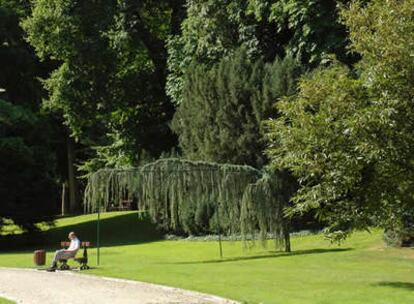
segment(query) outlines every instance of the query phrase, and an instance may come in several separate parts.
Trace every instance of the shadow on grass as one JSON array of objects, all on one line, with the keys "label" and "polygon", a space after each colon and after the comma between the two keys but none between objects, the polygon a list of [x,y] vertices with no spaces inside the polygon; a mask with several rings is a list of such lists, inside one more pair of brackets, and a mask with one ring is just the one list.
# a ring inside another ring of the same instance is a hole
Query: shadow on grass
[{"label": "shadow on grass", "polygon": [[388,281],[382,281],[384,282],[379,282],[374,284],[375,286],[380,287],[390,287],[404,289],[411,291],[414,291],[414,283],[409,282],[405,282],[395,281],[396,282]]},{"label": "shadow on grass", "polygon": [[[150,221],[146,218],[140,219],[137,212],[132,212],[108,218],[101,219],[100,223],[101,234],[100,245],[104,247],[116,246],[145,243],[160,240],[162,239],[162,235]],[[60,247],[60,241],[67,241],[67,236],[70,231],[75,231],[82,241],[91,241],[94,248],[97,242],[97,220],[89,221],[62,227],[51,227],[48,231],[31,234],[25,234],[0,237],[0,252],[6,251],[11,252],[17,250],[29,250],[37,248],[54,249]]]},{"label": "shadow on grass", "polygon": [[171,264],[202,264],[219,263],[232,262],[241,261],[254,260],[272,258],[279,258],[295,256],[315,254],[329,253],[342,252],[353,250],[352,248],[334,248],[330,249],[319,249],[299,250],[288,253],[284,252],[273,252],[270,254],[263,255],[245,256],[236,257],[210,260],[200,261],[177,262]]}]

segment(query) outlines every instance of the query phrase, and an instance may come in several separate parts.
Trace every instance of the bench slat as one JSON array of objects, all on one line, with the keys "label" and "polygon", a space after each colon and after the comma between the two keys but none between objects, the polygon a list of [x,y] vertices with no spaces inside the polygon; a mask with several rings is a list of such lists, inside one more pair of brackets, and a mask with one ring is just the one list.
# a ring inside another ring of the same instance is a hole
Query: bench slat
[{"label": "bench slat", "polygon": [[[91,242],[89,241],[84,241],[86,242],[81,242],[81,246],[82,248],[85,247],[91,247]],[[68,247],[70,246],[70,242],[65,241],[61,241],[60,244],[61,247]]]}]

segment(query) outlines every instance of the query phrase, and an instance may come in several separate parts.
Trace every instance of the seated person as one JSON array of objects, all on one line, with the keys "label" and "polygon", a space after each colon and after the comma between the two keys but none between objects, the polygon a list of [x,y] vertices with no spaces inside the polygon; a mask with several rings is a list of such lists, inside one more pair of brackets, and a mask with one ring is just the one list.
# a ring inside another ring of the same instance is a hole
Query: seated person
[{"label": "seated person", "polygon": [[79,249],[81,245],[81,243],[74,232],[70,232],[68,236],[68,237],[71,242],[70,241],[70,246],[66,249],[57,250],[53,259],[52,264],[50,268],[48,268],[48,271],[55,271],[57,268],[57,263],[58,261],[63,259],[63,260],[75,257],[77,252]]}]

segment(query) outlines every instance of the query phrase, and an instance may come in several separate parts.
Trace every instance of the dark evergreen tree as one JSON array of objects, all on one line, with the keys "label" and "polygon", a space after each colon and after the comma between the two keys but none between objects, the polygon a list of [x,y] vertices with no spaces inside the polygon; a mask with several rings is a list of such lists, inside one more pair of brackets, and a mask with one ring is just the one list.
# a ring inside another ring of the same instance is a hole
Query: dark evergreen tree
[{"label": "dark evergreen tree", "polygon": [[34,223],[51,217],[57,212],[58,191],[55,179],[55,165],[56,157],[53,152],[50,141],[51,130],[46,118],[40,116],[21,106],[16,106],[0,99],[0,226],[4,218],[12,219],[14,223],[28,230],[35,229]]},{"label": "dark evergreen tree", "polygon": [[59,191],[57,184],[65,172],[57,166],[58,160],[66,164],[65,158],[58,151],[64,150],[64,143],[59,134],[60,124],[50,116],[43,113],[40,108],[42,95],[41,85],[37,78],[46,75],[53,63],[49,61],[41,62],[37,59],[33,50],[24,38],[24,33],[19,23],[30,11],[30,0],[0,0],[0,168],[0,227],[4,217],[13,220],[15,224],[30,230],[35,228],[34,223],[56,213]]},{"label": "dark evergreen tree", "polygon": [[173,128],[178,134],[181,147],[185,156],[192,159],[197,159],[224,163],[245,164],[261,167],[267,162],[262,152],[265,145],[263,139],[262,120],[276,116],[273,105],[277,98],[294,93],[296,80],[301,70],[300,66],[291,58],[287,57],[283,60],[277,60],[272,64],[268,64],[261,60],[251,61],[246,51],[242,48],[230,58],[223,59],[220,63],[209,69],[202,65],[192,66],[188,73],[182,102],[178,109],[173,121]]}]

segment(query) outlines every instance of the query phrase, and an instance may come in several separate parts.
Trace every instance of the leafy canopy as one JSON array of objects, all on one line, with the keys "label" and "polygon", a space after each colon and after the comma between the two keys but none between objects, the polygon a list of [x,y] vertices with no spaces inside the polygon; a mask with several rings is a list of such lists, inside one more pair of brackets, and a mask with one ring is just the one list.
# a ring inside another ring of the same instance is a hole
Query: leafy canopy
[{"label": "leafy canopy", "polygon": [[[167,54],[165,44],[168,35],[177,32],[182,18],[182,1],[124,1],[102,0],[90,2],[69,0],[40,0],[34,2],[31,14],[22,24],[28,36],[28,40],[40,58],[57,60],[57,67],[43,82],[49,97],[44,101],[45,106],[62,115],[73,136],[87,147],[95,147],[109,153],[95,153],[95,150],[89,150],[88,158],[98,158],[93,164],[87,164],[84,168],[91,168],[102,163],[112,163],[120,158],[120,164],[138,162],[143,150],[156,157],[176,144],[176,139],[168,127],[174,108],[165,94],[166,68]],[[117,157],[118,151],[124,157]]]},{"label": "leafy canopy", "polygon": [[245,48],[251,60],[256,60],[261,57],[267,62],[273,62],[276,57],[284,58],[286,54],[311,67],[317,66],[325,54],[335,53],[342,62],[350,63],[355,60],[354,56],[347,53],[348,37],[345,26],[338,21],[338,5],[349,0],[311,0],[307,1],[285,0],[192,0],[187,2],[187,17],[183,20],[181,33],[172,36],[168,41],[168,63],[169,73],[166,89],[168,94],[175,103],[180,104],[184,97],[185,84],[187,72],[193,64],[202,64],[210,67],[225,57],[231,57],[241,47]]},{"label": "leafy canopy", "polygon": [[0,228],[2,223],[2,217],[12,219],[14,223],[26,229],[35,229],[34,224],[49,217],[56,212],[57,191],[54,176],[54,155],[51,151],[49,139],[50,135],[48,131],[49,127],[46,120],[27,109],[21,106],[17,106],[0,99],[0,194],[1,198],[0,211]]},{"label": "leafy canopy", "polygon": [[348,231],[354,228],[363,228],[375,223],[388,227],[398,225],[401,214],[413,207],[414,124],[412,119],[414,108],[414,62],[413,57],[414,33],[414,0],[399,1],[395,0],[385,1],[375,0],[366,5],[356,0],[346,9],[342,11],[343,20],[349,28],[353,51],[359,53],[362,58],[355,72],[335,62],[329,68],[321,68],[301,80],[298,96],[283,99],[278,105],[281,115],[279,119],[268,122],[271,145],[268,150],[274,166],[290,169],[299,180],[301,187],[294,199],[295,205],[292,211],[301,213],[310,209],[317,209],[319,216],[329,222],[332,231]]}]

